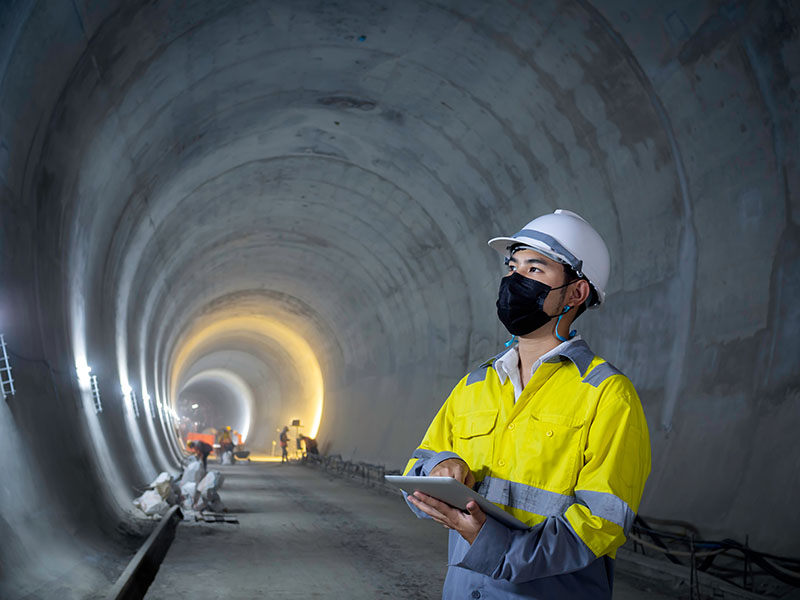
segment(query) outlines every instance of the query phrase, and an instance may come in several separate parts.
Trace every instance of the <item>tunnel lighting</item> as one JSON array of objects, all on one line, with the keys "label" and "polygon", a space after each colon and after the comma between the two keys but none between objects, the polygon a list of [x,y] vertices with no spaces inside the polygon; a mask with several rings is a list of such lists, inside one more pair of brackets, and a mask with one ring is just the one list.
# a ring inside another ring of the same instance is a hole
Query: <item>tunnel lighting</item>
[{"label": "tunnel lighting", "polygon": [[151,396],[147,392],[143,392],[143,401],[147,402],[149,407],[149,411],[151,416],[151,420],[155,418],[155,407]]},{"label": "tunnel lighting", "polygon": [[91,367],[84,363],[76,366],[76,371],[79,384],[83,387],[90,387],[95,413],[98,414],[102,412],[102,405],[97,380],[97,376],[91,374]]},{"label": "tunnel lighting", "polygon": [[86,386],[90,385],[91,381],[91,367],[87,365],[76,366],[76,371],[79,383]]},{"label": "tunnel lighting", "polygon": [[199,406],[197,403],[195,403],[191,405],[191,408],[196,410]]},{"label": "tunnel lighting", "polygon": [[127,401],[130,405],[136,418],[140,416],[135,392],[130,385],[123,384],[121,387],[123,395],[123,400]]},{"label": "tunnel lighting", "polygon": [[0,345],[2,348],[2,363],[0,363],[0,386],[2,390],[4,400],[9,395],[15,395],[15,391],[11,368],[8,357],[6,343],[4,339],[4,335],[0,333]]}]

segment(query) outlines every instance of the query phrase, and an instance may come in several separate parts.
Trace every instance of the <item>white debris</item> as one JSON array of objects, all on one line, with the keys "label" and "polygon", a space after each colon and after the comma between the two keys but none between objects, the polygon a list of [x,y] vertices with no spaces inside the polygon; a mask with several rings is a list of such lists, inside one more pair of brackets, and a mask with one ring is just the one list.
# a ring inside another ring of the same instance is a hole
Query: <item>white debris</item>
[{"label": "white debris", "polygon": [[216,491],[213,491],[208,494],[207,500],[207,504],[208,510],[211,510],[213,512],[222,512],[226,510],[224,504],[223,504],[219,495]]},{"label": "white debris", "polygon": [[234,464],[234,459],[232,451],[227,451],[222,454],[222,464],[225,465],[230,465]]},{"label": "white debris", "polygon": [[194,505],[194,510],[201,511],[224,512],[225,508],[217,491],[213,489],[207,489],[199,498]]},{"label": "white debris", "polygon": [[185,468],[181,480],[181,484],[188,482],[194,482],[196,483],[202,480],[205,475],[205,469],[201,461],[191,461]]},{"label": "white debris", "polygon": [[150,485],[149,487],[159,493],[162,498],[168,501],[172,494],[172,476],[166,472],[162,472]]},{"label": "white debris", "polygon": [[193,510],[194,505],[199,496],[197,489],[197,484],[193,482],[187,482],[181,485],[181,496],[182,500],[181,507],[187,510]]},{"label": "white debris", "polygon": [[157,514],[162,515],[167,512],[170,507],[157,491],[153,490],[147,490],[139,497],[133,500],[133,504],[148,516]]},{"label": "white debris", "polygon": [[197,490],[202,493],[209,489],[217,490],[221,489],[224,478],[221,472],[217,471],[209,471],[197,486]]}]

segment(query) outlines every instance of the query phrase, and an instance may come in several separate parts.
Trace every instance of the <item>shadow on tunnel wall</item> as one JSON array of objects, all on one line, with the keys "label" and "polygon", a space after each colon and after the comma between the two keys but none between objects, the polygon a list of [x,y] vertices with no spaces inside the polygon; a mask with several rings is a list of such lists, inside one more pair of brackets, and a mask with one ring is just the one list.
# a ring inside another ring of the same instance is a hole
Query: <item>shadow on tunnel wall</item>
[{"label": "shadow on tunnel wall", "polygon": [[585,340],[632,379],[642,398],[651,431],[654,464],[641,512],[694,522],[711,535],[749,536],[754,547],[799,554],[800,517],[787,504],[800,490],[796,435],[800,422],[800,308],[800,178],[798,174],[798,6],[788,1],[750,2],[347,2],[49,2],[25,0],[0,6],[0,330],[8,345],[16,390],[0,407],[0,534],[0,580],[4,597],[31,593],[73,569],[76,594],[108,584],[104,570],[74,557],[96,554],[121,558],[140,533],[129,501],[158,471],[177,471],[183,452],[175,423],[177,396],[193,377],[215,367],[236,375],[253,400],[230,399],[249,420],[249,444],[268,453],[278,427],[298,417],[330,452],[397,468],[403,464],[450,390],[466,372],[496,352],[506,337],[493,312],[501,264],[485,240],[512,233],[533,217],[563,206],[584,215],[607,239],[613,262],[608,302],[577,321]]}]

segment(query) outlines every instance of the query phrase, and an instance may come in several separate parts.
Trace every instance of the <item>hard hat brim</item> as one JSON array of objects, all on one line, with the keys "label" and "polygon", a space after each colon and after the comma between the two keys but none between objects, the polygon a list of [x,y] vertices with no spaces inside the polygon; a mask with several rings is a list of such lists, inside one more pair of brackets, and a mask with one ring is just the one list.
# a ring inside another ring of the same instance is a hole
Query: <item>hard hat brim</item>
[{"label": "hard hat brim", "polygon": [[565,260],[552,252],[543,243],[538,240],[522,237],[518,238],[508,237],[497,237],[488,241],[488,245],[507,258],[510,254],[509,250],[512,246],[522,244],[520,245],[528,246],[547,257],[560,263],[567,264]]}]

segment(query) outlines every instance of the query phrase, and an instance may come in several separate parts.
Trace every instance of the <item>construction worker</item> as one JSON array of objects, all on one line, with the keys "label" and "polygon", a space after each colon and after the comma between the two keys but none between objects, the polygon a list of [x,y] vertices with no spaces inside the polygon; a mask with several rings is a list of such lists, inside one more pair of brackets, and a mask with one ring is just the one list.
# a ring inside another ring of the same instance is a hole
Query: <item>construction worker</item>
[{"label": "construction worker", "polygon": [[592,351],[570,326],[585,309],[603,305],[610,267],[609,253],[600,235],[581,217],[567,210],[559,210],[534,220],[512,236],[491,239],[489,245],[504,255],[508,271],[501,281],[497,303],[497,316],[512,335],[507,348],[461,379],[439,411],[405,469],[406,475],[455,477],[531,527],[526,530],[512,529],[488,516],[472,501],[463,512],[418,491],[407,499],[419,517],[430,517],[450,529],[448,570],[442,598],[612,599],[615,552],[631,528],[650,469],[650,437],[640,401],[629,379]]},{"label": "construction worker", "polygon": [[187,443],[188,448],[192,450],[198,459],[202,460],[204,468],[205,470],[207,467],[207,462],[208,456],[214,448],[211,445],[201,440],[192,440]]},{"label": "construction worker", "polygon": [[319,455],[318,444],[316,439],[300,434],[299,439],[303,442],[305,447],[305,451],[303,455],[303,459],[306,459],[308,454]]},{"label": "construction worker", "polygon": [[281,463],[289,463],[288,452],[288,443],[290,439],[288,435],[289,427],[285,425],[280,434],[280,444],[282,451]]},{"label": "construction worker", "polygon": [[222,457],[225,452],[229,452],[233,453],[234,447],[231,428],[230,426],[226,426],[221,432],[219,441],[220,447],[220,457]]}]

